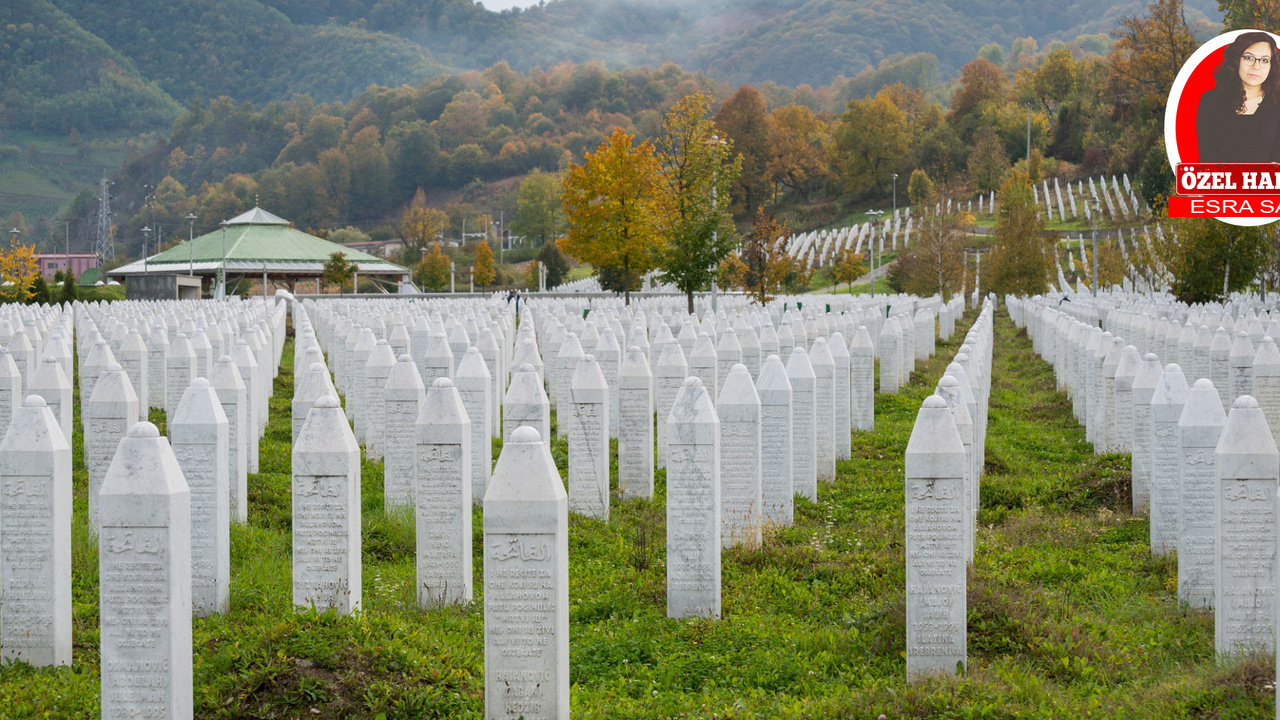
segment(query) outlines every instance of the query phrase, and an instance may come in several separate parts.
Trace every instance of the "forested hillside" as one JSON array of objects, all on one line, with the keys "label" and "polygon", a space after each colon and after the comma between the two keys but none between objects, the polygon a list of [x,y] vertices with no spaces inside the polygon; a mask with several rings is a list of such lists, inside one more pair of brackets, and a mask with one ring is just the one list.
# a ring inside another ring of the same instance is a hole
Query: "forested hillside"
[{"label": "forested hillside", "polygon": [[100,130],[142,130],[167,125],[176,115],[180,107],[161,88],[138,71],[133,62],[45,0],[7,0],[0,8],[0,127],[65,133],[74,127],[85,133]]}]

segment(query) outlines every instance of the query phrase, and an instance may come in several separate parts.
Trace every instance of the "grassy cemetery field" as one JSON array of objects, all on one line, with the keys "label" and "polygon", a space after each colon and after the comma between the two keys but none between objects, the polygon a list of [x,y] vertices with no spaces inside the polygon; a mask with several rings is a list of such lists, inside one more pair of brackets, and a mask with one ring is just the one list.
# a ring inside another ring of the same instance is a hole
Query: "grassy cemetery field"
[{"label": "grassy cemetery field", "polygon": [[[836,481],[820,484],[818,504],[797,499],[794,527],[766,530],[762,548],[724,551],[722,620],[673,620],[666,618],[665,473],[659,469],[654,500],[614,500],[610,523],[569,516],[572,711],[575,718],[1274,718],[1273,659],[1247,658],[1225,667],[1215,665],[1213,611],[1189,611],[1177,603],[1176,559],[1150,555],[1147,520],[1130,515],[1128,455],[1094,456],[1064,394],[1054,391],[1053,368],[1033,355],[1030,341],[1001,310],[997,313],[992,390],[976,552],[968,583],[968,669],[962,676],[906,684],[903,454],[919,409],[961,342],[974,310],[898,395],[876,395],[875,432],[853,434],[853,460],[839,462]],[[290,408],[293,346],[290,339],[276,384],[258,474],[249,476],[249,525],[232,524],[231,611],[194,621],[195,715],[202,718],[479,718],[484,716],[482,513],[474,510],[475,601],[465,607],[424,612],[415,605],[414,516],[384,512],[381,461],[362,466],[363,611],[352,617],[295,611],[291,598]],[[0,717],[87,718],[99,716],[98,547],[87,527],[86,475],[79,448],[83,438],[76,414],[73,555],[74,666],[55,670],[8,665],[0,669]],[[562,475],[567,473],[567,445],[561,437],[552,450]]]}]

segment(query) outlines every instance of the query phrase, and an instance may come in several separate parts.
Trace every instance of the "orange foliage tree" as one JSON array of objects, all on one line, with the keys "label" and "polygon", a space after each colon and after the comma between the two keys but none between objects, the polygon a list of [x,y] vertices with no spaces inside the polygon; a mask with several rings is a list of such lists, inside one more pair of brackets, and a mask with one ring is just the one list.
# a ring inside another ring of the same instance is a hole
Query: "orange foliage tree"
[{"label": "orange foliage tree", "polygon": [[[624,278],[647,272],[655,267],[664,242],[658,227],[663,196],[660,183],[661,170],[655,157],[653,146],[648,141],[632,146],[633,137],[621,129],[616,130],[594,153],[587,153],[584,164],[571,163],[562,182],[562,203],[569,230],[558,242],[560,249],[570,256],[594,266],[621,269]],[[629,282],[624,284],[626,303],[630,301]]]}]

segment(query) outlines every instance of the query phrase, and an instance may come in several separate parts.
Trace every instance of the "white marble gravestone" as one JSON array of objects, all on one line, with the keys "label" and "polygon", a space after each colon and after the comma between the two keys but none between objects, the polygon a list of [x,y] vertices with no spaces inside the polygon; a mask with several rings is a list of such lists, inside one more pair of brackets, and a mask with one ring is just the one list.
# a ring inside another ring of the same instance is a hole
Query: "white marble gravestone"
[{"label": "white marble gravestone", "polygon": [[787,375],[792,391],[792,419],[793,423],[792,438],[793,448],[792,453],[793,487],[794,493],[817,503],[817,483],[816,408],[815,391],[816,377],[804,348],[797,347],[792,350],[786,366]]},{"label": "white marble gravestone", "polygon": [[903,382],[902,377],[902,331],[897,319],[890,317],[880,330],[877,346],[880,371],[880,385],[879,389],[881,393],[896,393]]},{"label": "white marble gravestone", "polygon": [[255,389],[260,386],[259,376],[262,371],[248,343],[243,339],[238,339],[233,346],[231,355],[236,364],[246,388],[246,427],[245,438],[247,473],[255,473],[259,472],[259,439],[260,417],[266,414],[267,408],[261,396]]},{"label": "white marble gravestone", "polygon": [[619,382],[618,490],[623,498],[652,498],[654,485],[655,447],[653,387],[653,377],[643,351],[637,346],[632,346],[627,352],[620,370]]},{"label": "white marble gravestone", "polygon": [[809,360],[815,377],[814,385],[815,437],[815,463],[817,479],[829,481],[834,479],[836,458],[835,447],[835,364],[826,339],[819,337],[814,340],[810,351]]},{"label": "white marble gravestone", "polygon": [[478,504],[482,502],[492,468],[492,445],[490,435],[492,404],[492,381],[480,350],[472,346],[464,352],[455,377],[455,383],[470,420],[471,440],[470,450],[471,464],[472,502]]},{"label": "white marble gravestone", "polygon": [[251,431],[247,422],[247,391],[238,367],[229,355],[223,354],[215,360],[209,381],[217,396],[228,424],[228,444],[227,449],[229,510],[231,521],[243,524],[247,522],[248,511],[247,458],[247,433]]},{"label": "white marble gravestone", "polygon": [[829,339],[828,344],[834,363],[834,423],[833,440],[836,460],[849,460],[851,455],[852,412],[850,354],[842,333],[834,332]]},{"label": "white marble gravestone", "polygon": [[166,359],[166,401],[165,405],[166,417],[172,417],[185,391],[196,374],[195,370],[196,362],[195,352],[188,337],[184,334],[180,334],[176,340],[169,347]]},{"label": "white marble gravestone", "polygon": [[967,660],[967,584],[964,533],[966,515],[964,481],[966,460],[963,443],[945,399],[930,395],[922,404],[905,453],[906,543],[906,660],[908,681],[930,675],[962,672]]},{"label": "white marble gravestone", "polygon": [[1215,499],[1217,492],[1216,451],[1226,419],[1218,393],[1209,379],[1200,377],[1190,390],[1179,421],[1179,432],[1181,449],[1180,486],[1180,523],[1178,545],[1178,599],[1194,608],[1213,608],[1214,602],[1216,544]]},{"label": "white marble gravestone", "polygon": [[794,475],[792,467],[793,393],[786,369],[777,355],[769,355],[762,363],[757,389],[761,404],[761,458],[763,523],[787,528],[793,523],[794,509]]},{"label": "white marble gravestone", "polygon": [[[46,356],[37,364],[34,377],[26,379],[27,395],[38,395],[44,398],[49,408],[57,419],[65,437],[72,438],[73,418],[73,389],[70,381],[63,371],[61,364],[53,356]],[[82,413],[82,422],[88,424],[88,413]],[[81,397],[83,403],[93,395]],[[119,367],[114,362],[107,367]],[[137,418],[129,418],[131,422]]]},{"label": "white marble gravestone", "polygon": [[672,618],[698,617],[719,619],[721,611],[721,516],[719,450],[719,420],[710,397],[698,377],[686,378],[668,417],[667,502],[667,617]]},{"label": "white marble gravestone", "polygon": [[1215,536],[1215,650],[1219,657],[1226,658],[1252,653],[1273,654],[1276,646],[1277,584],[1280,570],[1277,566],[1277,479],[1280,475],[1280,457],[1263,413],[1252,396],[1243,395],[1235,399],[1217,446],[1215,506],[1216,527]]},{"label": "white marble gravestone", "polygon": [[1147,514],[1150,502],[1150,492],[1154,462],[1154,420],[1151,404],[1154,393],[1163,372],[1158,357],[1153,353],[1146,353],[1132,384],[1133,421],[1132,440],[1132,513],[1137,514]]},{"label": "white marble gravestone", "polygon": [[1150,541],[1152,554],[1165,555],[1177,549],[1181,518],[1181,499],[1180,480],[1182,453],[1178,424],[1190,390],[1179,365],[1172,363],[1166,366],[1152,395],[1151,408],[1153,439],[1149,509],[1150,513]]},{"label": "white marble gravestone", "polygon": [[[149,386],[150,382],[149,352],[140,332],[134,330],[129,333],[122,344],[120,351],[117,355],[119,362],[127,374],[139,400],[139,416],[137,420],[147,419],[148,411],[147,403],[150,396]],[[64,364],[64,371],[68,371],[67,378],[72,377]]]},{"label": "white marble gravestone", "polygon": [[105,719],[147,718],[182,720],[193,715],[193,665],[191,575],[191,517],[189,489],[169,443],[149,421],[133,424],[118,449],[104,480],[100,494],[99,585],[101,717]]},{"label": "white marble gravestone", "polygon": [[[1259,344],[1253,363],[1254,385],[1254,396],[1263,412],[1274,438],[1280,446],[1280,351],[1271,336],[1265,336]],[[3,372],[0,370],[0,393],[3,393]],[[0,395],[0,405],[3,401],[3,395]],[[4,361],[0,357],[0,365]]]},{"label": "white marble gravestone", "polygon": [[723,547],[742,545],[751,548],[758,547],[761,541],[763,520],[762,508],[761,439],[761,400],[747,366],[740,363],[734,365],[726,376],[716,406],[720,422],[721,541]]},{"label": "white marble gravestone", "polygon": [[380,420],[386,417],[385,392],[388,377],[396,362],[396,357],[387,340],[377,340],[365,365],[364,371],[366,383],[365,402],[366,407],[365,440],[366,457],[371,460],[382,460],[385,452],[385,423]]},{"label": "white marble gravestone", "polygon": [[71,561],[72,479],[71,446],[42,397],[32,395],[17,409],[0,446],[0,631],[0,662],[21,661],[34,666],[70,665],[72,661],[72,566]]},{"label": "white marble gravestone", "polygon": [[340,614],[350,614],[360,609],[362,596],[360,465],[360,450],[337,398],[325,395],[314,403],[292,452],[293,605],[303,608],[314,607],[319,613],[331,608]]},{"label": "white marble gravestone", "polygon": [[676,396],[688,374],[688,368],[683,351],[679,343],[672,341],[663,346],[659,352],[655,375],[655,411],[657,419],[656,432],[656,459],[658,467],[665,467],[667,451],[667,428],[665,420],[674,404]]},{"label": "white marble gravestone", "polygon": [[875,370],[875,347],[866,326],[859,326],[854,335],[853,343],[850,349],[850,370],[851,422],[854,429],[865,431],[874,430]]},{"label": "white marble gravestone", "polygon": [[86,426],[84,434],[85,454],[85,463],[88,474],[88,490],[90,527],[96,529],[99,521],[98,496],[109,467],[118,451],[118,445],[126,436],[137,414],[138,400],[122,368],[113,361],[99,376],[92,395],[85,407]]},{"label": "white marble gravestone", "polygon": [[434,380],[427,393],[417,424],[417,451],[414,488],[417,535],[417,599],[420,606],[426,608],[470,602],[473,596],[472,575],[471,420],[452,381],[443,377]]},{"label": "white marble gravestone", "polygon": [[538,431],[540,437],[550,437],[550,411],[548,399],[536,369],[532,364],[525,363],[518,366],[512,374],[511,382],[503,401],[503,433],[504,441],[509,438],[516,428],[527,425]]},{"label": "white marble gravestone", "polygon": [[609,387],[594,355],[586,354],[574,372],[566,389],[569,396],[568,413],[562,420],[567,430],[569,458],[568,473],[568,495],[570,512],[608,521],[609,511],[610,451],[608,414],[609,410]]},{"label": "white marble gravestone", "polygon": [[569,633],[568,522],[567,495],[549,450],[535,429],[526,426],[515,429],[502,448],[484,500],[484,589],[485,715],[487,719],[569,720]]},{"label": "white marble gravestone", "polygon": [[204,617],[225,611],[229,600],[230,562],[229,424],[216,392],[205,377],[197,377],[188,388],[168,424],[173,452],[187,482],[190,493],[191,523],[191,567],[193,612],[196,617]]}]

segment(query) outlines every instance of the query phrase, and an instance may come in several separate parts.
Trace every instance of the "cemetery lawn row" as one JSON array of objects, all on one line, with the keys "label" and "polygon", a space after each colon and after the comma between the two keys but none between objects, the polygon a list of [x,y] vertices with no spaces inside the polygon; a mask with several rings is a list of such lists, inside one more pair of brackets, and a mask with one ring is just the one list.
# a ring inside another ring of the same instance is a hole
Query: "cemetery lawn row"
[{"label": "cemetery lawn row", "polygon": [[[853,461],[840,462],[836,482],[819,484],[820,503],[797,502],[795,527],[767,531],[762,549],[726,551],[723,566],[723,620],[669,621],[665,615],[665,481],[659,470],[654,501],[615,501],[610,524],[570,516],[570,567],[572,702],[575,718],[826,718],[1183,717],[1272,718],[1273,663],[1254,659],[1221,670],[1213,665],[1213,615],[1186,611],[1176,603],[1176,561],[1149,556],[1147,521],[1129,516],[1129,459],[1119,456],[1094,457],[1051,373],[1002,312],[996,320],[995,360],[980,527],[968,594],[969,667],[966,676],[905,684],[903,454],[918,408],[956,351],[972,312],[898,395],[877,395],[876,431],[854,436]],[[383,512],[381,462],[363,464],[364,612],[353,618],[293,610],[290,591],[290,413],[293,345],[287,343],[257,474],[250,477],[250,523],[232,528],[231,612],[194,622],[196,715],[208,718],[483,718],[482,515],[474,512],[476,601],[465,608],[422,613],[415,607],[413,518]],[[97,717],[98,707],[97,542],[86,532],[86,487],[77,417],[73,562],[75,667],[53,671],[11,665],[0,670],[0,715],[7,717]],[[552,451],[564,475],[568,456],[562,439]]]}]

